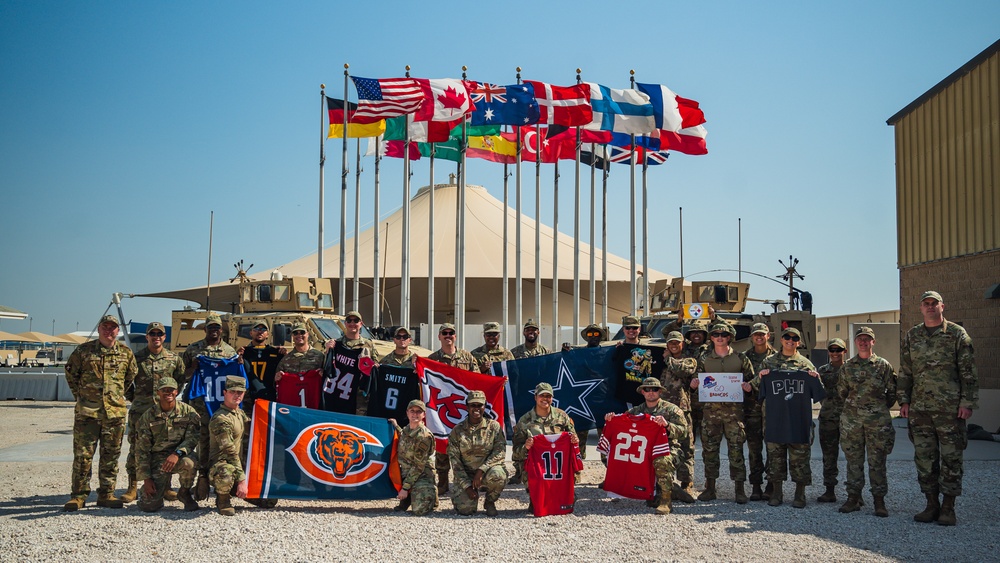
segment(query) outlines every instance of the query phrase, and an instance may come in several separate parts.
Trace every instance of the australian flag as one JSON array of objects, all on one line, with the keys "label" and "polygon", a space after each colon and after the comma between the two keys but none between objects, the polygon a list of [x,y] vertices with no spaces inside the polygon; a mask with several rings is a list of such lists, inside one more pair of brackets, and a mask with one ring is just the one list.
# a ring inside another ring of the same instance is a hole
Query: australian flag
[{"label": "australian flag", "polygon": [[475,108],[470,115],[470,125],[475,126],[498,125],[509,125],[516,126],[534,124],[539,120],[540,112],[533,88],[530,84],[520,84],[504,86],[471,81],[467,81],[466,85]]},{"label": "australian flag", "polygon": [[545,382],[553,386],[553,405],[565,411],[573,420],[577,430],[587,430],[604,426],[604,414],[609,412],[622,413],[626,410],[626,405],[615,398],[617,372],[613,366],[613,357],[616,347],[578,348],[541,356],[494,363],[492,367],[494,375],[508,376],[508,402],[517,418],[534,408],[534,390],[537,384]]}]

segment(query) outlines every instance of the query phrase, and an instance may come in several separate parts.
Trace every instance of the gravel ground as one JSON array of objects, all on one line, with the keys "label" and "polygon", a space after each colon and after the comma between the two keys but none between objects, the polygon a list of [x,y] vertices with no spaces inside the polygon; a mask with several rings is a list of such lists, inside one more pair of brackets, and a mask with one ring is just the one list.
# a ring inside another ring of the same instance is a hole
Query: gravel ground
[{"label": "gravel ground", "polygon": [[[499,518],[461,517],[454,513],[449,500],[442,500],[440,510],[424,518],[392,513],[393,500],[354,502],[280,500],[278,507],[267,511],[236,500],[237,517],[223,517],[210,510],[211,501],[203,501],[204,511],[184,513],[178,503],[170,503],[158,514],[143,514],[133,503],[120,511],[95,507],[93,493],[86,508],[76,513],[62,513],[61,506],[68,498],[71,450],[72,405],[65,403],[0,402],[0,561],[63,559],[85,561],[164,559],[189,561],[218,560],[224,544],[242,559],[366,561],[427,561],[529,560],[561,558],[583,561],[632,560],[706,560],[749,561],[797,560],[880,561],[996,561],[1000,559],[996,528],[999,519],[996,461],[965,461],[964,495],[957,500],[959,525],[951,528],[912,522],[912,515],[924,507],[912,461],[889,460],[889,519],[874,518],[868,493],[863,511],[845,515],[837,512],[838,504],[815,504],[823,489],[818,483],[808,488],[809,506],[800,510],[790,507],[793,484],[785,483],[786,504],[776,508],[757,501],[743,506],[734,503],[732,482],[720,481],[720,500],[693,504],[675,503],[672,516],[658,517],[640,501],[607,499],[596,485],[603,478],[603,467],[593,459],[586,462],[575,514],[535,519],[526,512],[527,496],[522,486],[509,487],[498,502]],[[120,464],[119,489],[127,486],[123,457]],[[813,459],[813,477],[821,482],[821,462]],[[842,503],[845,495],[842,484],[837,491]]]}]

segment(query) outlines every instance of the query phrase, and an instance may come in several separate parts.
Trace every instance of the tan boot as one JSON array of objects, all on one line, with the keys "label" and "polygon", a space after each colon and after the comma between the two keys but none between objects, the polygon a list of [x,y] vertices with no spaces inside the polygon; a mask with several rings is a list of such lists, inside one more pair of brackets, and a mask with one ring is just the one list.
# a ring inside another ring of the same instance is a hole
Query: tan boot
[{"label": "tan boot", "polygon": [[672,511],[672,499],[671,490],[668,489],[661,492],[658,506],[656,508],[656,514],[661,515],[669,515]]},{"label": "tan boot", "polygon": [[746,504],[749,500],[745,492],[745,485],[743,481],[736,481],[735,484],[735,500],[737,504]]},{"label": "tan boot", "polygon": [[437,475],[438,479],[437,484],[438,494],[442,495],[446,494],[449,490],[449,483],[448,479],[449,475],[449,470],[441,471],[439,470]]},{"label": "tan boot", "polygon": [[841,513],[849,513],[854,512],[860,510],[861,506],[861,496],[849,493],[846,502],[837,510]]},{"label": "tan boot", "polygon": [[955,496],[945,494],[941,503],[939,516],[936,522],[940,525],[947,526],[954,526],[957,522],[955,511]]},{"label": "tan boot", "polygon": [[924,523],[929,523],[937,520],[940,514],[940,506],[937,493],[925,493],[927,504],[924,510],[914,516],[914,521]]},{"label": "tan boot", "polygon": [[824,503],[829,503],[836,502],[837,498],[836,499],[835,488],[834,486],[827,486],[825,491],[822,495],[817,498],[817,502]]},{"label": "tan boot", "polygon": [[134,475],[129,475],[129,485],[127,490],[124,494],[119,497],[123,503],[130,503],[135,501],[137,497],[137,483],[136,479]]},{"label": "tan boot", "polygon": [[231,504],[231,495],[227,494],[217,494],[216,504],[219,514],[226,516],[235,516],[235,510]]},{"label": "tan boot", "polygon": [[682,482],[679,487],[675,485],[672,492],[672,497],[682,502],[689,503],[693,503],[697,500],[693,495],[693,490],[689,482]]},{"label": "tan boot", "polygon": [[709,501],[717,499],[716,484],[716,479],[706,479],[706,485],[704,491],[697,497],[699,501]]},{"label": "tan boot", "polygon": [[752,490],[751,494],[749,498],[750,501],[757,501],[764,500],[764,494],[760,484],[752,484]]},{"label": "tan boot", "polygon": [[884,496],[873,496],[874,502],[874,512],[877,517],[888,517],[889,513],[885,504],[885,500]]},{"label": "tan boot", "polygon": [[801,483],[796,483],[796,487],[792,504],[793,508],[804,508],[806,505],[805,489],[806,485]]},{"label": "tan boot", "polygon": [[75,511],[85,506],[85,497],[72,497],[68,502],[64,504],[63,510],[67,512]]},{"label": "tan boot", "polygon": [[782,487],[783,483],[773,483],[769,482],[768,486],[771,487],[771,492],[769,493],[768,504],[770,506],[776,507],[781,505],[783,501],[783,492]]},{"label": "tan boot", "polygon": [[113,492],[106,493],[99,493],[98,499],[96,503],[97,506],[106,508],[119,509],[123,508],[124,504],[120,498],[114,496]]},{"label": "tan boot", "polygon": [[181,487],[177,494],[178,499],[183,503],[184,509],[186,511],[196,511],[200,509],[200,507],[193,497],[189,488]]},{"label": "tan boot", "polygon": [[178,500],[178,492],[168,487],[163,494],[163,499],[167,501],[174,501]]}]

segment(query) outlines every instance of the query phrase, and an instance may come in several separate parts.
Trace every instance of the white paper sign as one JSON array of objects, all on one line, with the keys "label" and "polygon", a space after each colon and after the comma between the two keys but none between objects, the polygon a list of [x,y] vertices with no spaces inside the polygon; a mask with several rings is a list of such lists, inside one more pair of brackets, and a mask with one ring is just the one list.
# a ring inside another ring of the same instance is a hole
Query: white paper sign
[{"label": "white paper sign", "polygon": [[699,373],[699,400],[704,403],[717,402],[743,402],[744,396],[742,387],[743,379],[743,373]]}]

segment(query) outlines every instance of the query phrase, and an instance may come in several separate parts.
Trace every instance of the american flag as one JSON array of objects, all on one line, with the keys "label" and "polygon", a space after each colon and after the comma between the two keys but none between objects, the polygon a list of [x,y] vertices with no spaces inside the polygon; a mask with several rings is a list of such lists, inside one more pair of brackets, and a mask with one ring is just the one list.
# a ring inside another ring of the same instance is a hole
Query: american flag
[{"label": "american flag", "polygon": [[357,77],[351,77],[355,85],[359,97],[358,108],[354,115],[353,121],[359,123],[371,123],[382,119],[389,118],[416,112],[421,105],[425,97],[420,84],[416,79],[408,78],[373,79]]}]

